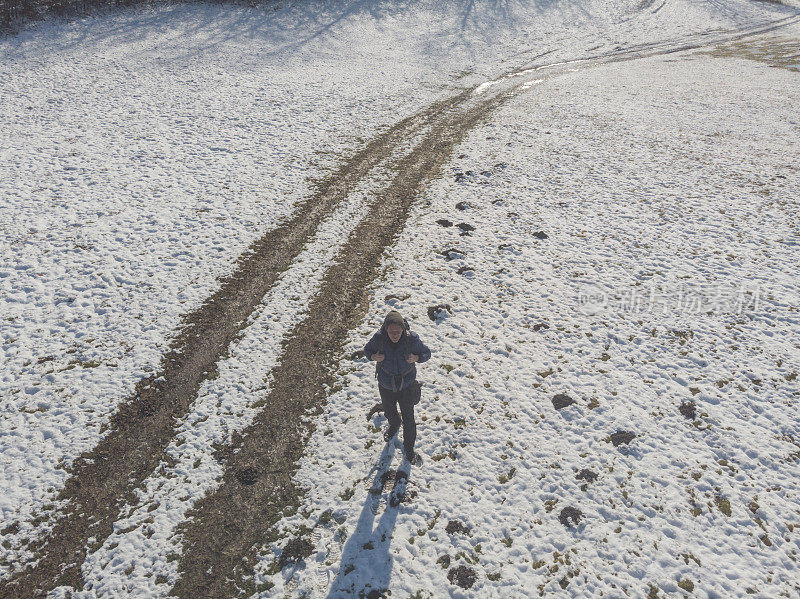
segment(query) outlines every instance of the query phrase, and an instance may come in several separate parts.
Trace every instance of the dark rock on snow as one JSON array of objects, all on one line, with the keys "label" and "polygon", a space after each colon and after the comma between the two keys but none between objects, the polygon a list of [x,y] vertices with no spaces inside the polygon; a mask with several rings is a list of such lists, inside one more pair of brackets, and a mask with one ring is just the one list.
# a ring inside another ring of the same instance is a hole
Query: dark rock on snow
[{"label": "dark rock on snow", "polygon": [[533,330],[537,332],[542,329],[549,329],[550,325],[544,322],[543,322],[533,325]]},{"label": "dark rock on snow", "polygon": [[440,225],[444,227],[449,227],[453,226],[453,222],[447,219],[439,219],[435,222]]},{"label": "dark rock on snow", "polygon": [[548,237],[548,235],[542,231],[537,232],[533,233],[533,236],[539,239],[547,239]]},{"label": "dark rock on snow", "polygon": [[588,469],[582,469],[576,476],[576,480],[583,480],[589,483],[593,482],[598,478],[598,474]]},{"label": "dark rock on snow", "polygon": [[440,255],[444,256],[448,261],[451,260],[457,259],[464,256],[463,252],[455,248],[449,248],[442,251],[441,250]]}]

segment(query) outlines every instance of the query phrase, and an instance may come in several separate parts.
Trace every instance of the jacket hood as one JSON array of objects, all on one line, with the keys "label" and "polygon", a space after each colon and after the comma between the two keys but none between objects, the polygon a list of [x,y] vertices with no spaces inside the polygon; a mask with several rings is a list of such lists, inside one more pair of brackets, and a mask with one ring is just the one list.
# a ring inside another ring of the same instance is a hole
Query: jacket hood
[{"label": "jacket hood", "polygon": [[381,330],[384,333],[386,333],[389,325],[394,324],[400,325],[404,332],[407,332],[409,329],[408,325],[406,321],[399,312],[393,310],[388,313],[385,318],[382,325]]}]

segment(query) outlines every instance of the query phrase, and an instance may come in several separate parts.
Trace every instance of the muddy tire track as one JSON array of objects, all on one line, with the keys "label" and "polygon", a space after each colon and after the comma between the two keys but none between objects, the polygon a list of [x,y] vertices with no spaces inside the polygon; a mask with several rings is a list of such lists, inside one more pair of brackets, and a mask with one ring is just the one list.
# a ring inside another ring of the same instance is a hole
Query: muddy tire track
[{"label": "muddy tire track", "polygon": [[[270,531],[285,507],[297,504],[300,492],[291,481],[303,451],[311,428],[303,419],[308,413],[321,408],[348,335],[364,319],[369,301],[369,286],[381,275],[382,255],[396,241],[420,192],[448,160],[455,147],[476,124],[487,117],[505,99],[502,95],[464,108],[455,106],[441,115],[418,145],[395,165],[396,176],[390,185],[378,193],[367,215],[355,229],[324,277],[320,292],[311,303],[307,315],[291,333],[280,358],[280,363],[273,371],[274,383],[266,398],[264,407],[251,425],[241,432],[242,441],[228,449],[221,487],[197,503],[177,532],[185,541],[180,567],[181,577],[171,592],[180,597],[231,597],[255,591],[247,580],[252,573],[246,565],[255,563],[256,549],[270,537]],[[250,477],[243,483],[240,472],[258,475],[254,483]]]},{"label": "muddy tire track", "polygon": [[[0,597],[39,597],[60,584],[82,589],[81,567],[88,553],[98,548],[113,531],[113,527],[126,503],[136,504],[135,490],[169,457],[164,453],[181,421],[188,413],[203,380],[216,372],[216,365],[223,353],[246,325],[248,318],[280,276],[291,264],[322,222],[360,181],[377,166],[392,158],[399,145],[428,125],[435,116],[459,101],[459,96],[431,104],[420,112],[399,122],[375,138],[331,175],[319,184],[315,193],[300,204],[288,220],[253,243],[237,260],[232,274],[221,281],[219,289],[196,310],[183,318],[177,334],[163,359],[158,373],[137,383],[134,394],[123,402],[112,417],[106,434],[95,448],[76,459],[70,469],[70,476],[55,501],[66,502],[66,507],[52,515],[53,528],[43,537],[31,541],[24,547],[35,555],[38,562],[15,571],[0,590]],[[15,532],[13,523],[3,533]]]}]

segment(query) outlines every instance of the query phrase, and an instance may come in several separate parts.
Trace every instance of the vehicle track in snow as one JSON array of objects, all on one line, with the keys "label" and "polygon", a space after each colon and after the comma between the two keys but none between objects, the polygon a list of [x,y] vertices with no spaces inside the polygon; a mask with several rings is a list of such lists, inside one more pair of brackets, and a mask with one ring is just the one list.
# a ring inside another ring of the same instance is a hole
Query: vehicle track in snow
[{"label": "vehicle track in snow", "polygon": [[[204,379],[214,375],[220,358],[246,325],[249,317],[281,275],[292,263],[323,222],[344,199],[373,169],[392,157],[398,147],[427,126],[433,117],[460,100],[459,95],[431,105],[394,125],[373,139],[320,184],[314,194],[302,202],[288,220],[256,241],[238,258],[233,273],[220,282],[219,288],[198,309],[184,317],[158,372],[137,383],[134,394],[120,405],[110,421],[108,432],[95,448],[77,458],[70,469],[70,476],[55,501],[66,506],[50,515],[54,527],[43,536],[31,541],[23,548],[33,553],[37,561],[14,572],[0,591],[2,597],[44,596],[48,590],[63,585],[82,588],[81,566],[88,552],[101,545],[113,531],[113,525],[126,503],[136,504],[135,492],[167,456],[164,452],[183,418],[188,414]],[[14,532],[12,523],[3,532]]]},{"label": "vehicle track in snow", "polygon": [[[134,396],[124,401],[111,420],[109,431],[97,447],[74,461],[68,481],[56,500],[66,506],[52,515],[52,530],[26,547],[39,560],[13,573],[0,591],[2,597],[42,596],[60,584],[82,589],[81,567],[87,554],[104,543],[126,503],[136,504],[136,491],[166,457],[164,452],[182,419],[189,413],[203,379],[213,373],[221,356],[245,325],[255,308],[337,204],[376,167],[388,162],[396,178],[374,197],[368,214],[356,227],[328,272],[304,319],[291,331],[273,375],[275,382],[258,417],[242,433],[241,441],[226,451],[225,473],[217,490],[198,501],[179,531],[185,543],[180,569],[181,577],[172,591],[179,596],[234,596],[246,590],[249,571],[243,565],[267,539],[284,506],[296,503],[300,494],[291,481],[310,429],[302,417],[323,405],[326,387],[336,370],[347,334],[361,322],[367,309],[369,287],[380,275],[382,253],[396,241],[417,198],[427,182],[434,178],[465,134],[538,76],[554,76],[569,69],[685,51],[765,33],[799,21],[796,16],[728,33],[699,34],[694,38],[624,49],[565,63],[539,64],[509,72],[479,94],[480,85],[433,104],[376,137],[318,186],[317,192],[301,204],[289,220],[251,245],[237,262],[234,271],[196,311],[186,316],[157,374],[138,383]],[[419,142],[398,157],[392,157],[398,147],[430,127]],[[257,476],[253,484],[242,484],[241,472],[251,467]]]},{"label": "vehicle track in snow", "polygon": [[[395,165],[396,178],[378,194],[370,209],[340,251],[309,308],[307,317],[291,332],[277,368],[273,370],[275,382],[266,399],[266,405],[251,425],[241,432],[241,440],[229,449],[220,488],[201,499],[189,513],[187,521],[177,530],[185,545],[179,567],[180,577],[171,593],[180,597],[228,597],[252,594],[255,590],[251,578],[258,549],[270,540],[271,530],[286,506],[297,505],[301,493],[291,481],[311,430],[302,417],[323,406],[326,390],[339,366],[347,336],[365,317],[369,301],[369,288],[380,275],[383,252],[396,241],[420,193],[450,159],[450,154],[467,133],[513,96],[530,85],[533,77],[552,67],[561,67],[544,76],[555,76],[578,65],[619,62],[708,46],[708,40],[697,42],[683,40],[677,45],[669,45],[517,70],[497,80],[491,94],[476,94],[481,86],[472,89],[463,100],[442,113],[416,147]],[[796,17],[714,38],[714,44],[770,31],[800,20]]]}]

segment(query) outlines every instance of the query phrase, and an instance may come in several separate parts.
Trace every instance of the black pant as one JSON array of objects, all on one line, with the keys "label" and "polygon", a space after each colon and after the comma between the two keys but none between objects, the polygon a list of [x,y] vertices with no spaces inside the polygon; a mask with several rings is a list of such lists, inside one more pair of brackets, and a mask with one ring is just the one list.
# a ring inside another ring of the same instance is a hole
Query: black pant
[{"label": "black pant", "polygon": [[396,426],[400,425],[401,419],[397,410],[397,404],[399,403],[402,416],[403,436],[403,443],[406,453],[413,452],[416,436],[416,424],[414,418],[414,406],[409,387],[396,392],[379,386],[379,391],[381,398],[384,411],[390,425]]}]

